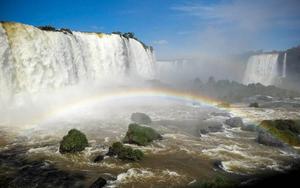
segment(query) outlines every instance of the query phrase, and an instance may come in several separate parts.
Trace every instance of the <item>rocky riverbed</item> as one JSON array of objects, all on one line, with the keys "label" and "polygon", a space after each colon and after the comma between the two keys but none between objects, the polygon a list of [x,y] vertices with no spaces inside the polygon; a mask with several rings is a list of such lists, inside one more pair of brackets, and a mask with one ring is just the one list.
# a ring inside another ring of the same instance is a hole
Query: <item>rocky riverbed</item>
[{"label": "rocky riverbed", "polygon": [[[69,112],[40,123],[22,127],[5,124],[0,125],[0,157],[1,165],[0,173],[1,185],[22,187],[25,185],[31,187],[90,187],[100,176],[106,180],[105,187],[180,187],[197,186],[204,182],[214,182],[217,177],[235,182],[237,185],[258,174],[273,172],[282,172],[287,170],[299,160],[298,147],[276,147],[264,145],[257,142],[258,133],[254,130],[248,131],[245,127],[265,119],[274,119],[283,118],[300,119],[300,109],[296,108],[291,109],[281,108],[257,108],[249,107],[245,104],[232,105],[231,109],[222,109],[207,105],[195,105],[187,103],[166,101],[161,100],[140,102],[129,101],[111,106],[104,104]],[[116,157],[105,156],[111,146],[114,142],[123,140],[128,129],[128,125],[132,122],[132,113],[142,112],[151,118],[146,118],[148,126],[156,130],[162,138],[143,145],[137,145],[133,143],[125,143],[125,145],[142,151],[144,155],[143,160],[133,161],[120,160]],[[59,150],[60,142],[69,130],[75,128],[84,133],[88,140],[88,145],[82,152],[61,154]],[[104,155],[103,159],[98,162],[93,162],[98,155]]]}]

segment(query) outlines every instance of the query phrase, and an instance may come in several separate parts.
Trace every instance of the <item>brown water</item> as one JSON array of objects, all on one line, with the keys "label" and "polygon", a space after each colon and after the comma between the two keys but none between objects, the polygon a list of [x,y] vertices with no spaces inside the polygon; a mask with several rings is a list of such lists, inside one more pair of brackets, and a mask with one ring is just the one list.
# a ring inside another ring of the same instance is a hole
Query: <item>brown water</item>
[{"label": "brown water", "polygon": [[[180,186],[184,187],[194,181],[208,180],[219,174],[224,172],[213,165],[213,161],[218,160],[222,161],[223,169],[227,172],[235,174],[249,175],[258,173],[267,170],[282,171],[289,168],[291,163],[299,158],[297,152],[291,149],[282,149],[261,145],[255,142],[256,133],[243,131],[238,128],[230,128],[223,124],[225,131],[200,136],[196,128],[210,121],[222,122],[228,117],[222,116],[213,116],[210,112],[220,112],[220,110],[207,106],[194,106],[185,104],[160,102],[158,106],[151,103],[146,103],[142,105],[117,105],[114,111],[111,106],[108,111],[103,110],[103,106],[92,110],[87,108],[80,112],[71,112],[39,124],[25,127],[1,126],[0,131],[0,142],[1,152],[4,153],[11,148],[20,147],[26,148],[21,156],[32,161],[42,161],[51,164],[56,168],[72,174],[78,173],[86,177],[82,180],[79,178],[71,181],[82,181],[85,187],[89,185],[100,176],[114,176],[108,183],[107,187],[176,187]],[[130,146],[139,148],[145,152],[145,158],[139,162],[124,162],[114,158],[105,158],[101,163],[92,163],[93,159],[99,154],[105,154],[112,142],[121,140],[125,135],[132,112],[146,112],[154,121],[152,127],[159,131],[163,136],[163,140],[157,141],[145,147]],[[59,142],[70,128],[77,128],[86,134],[89,140],[89,147],[79,154],[71,155],[63,155],[58,152]],[[258,118],[265,117],[269,114],[267,110],[263,111],[255,111],[255,109],[244,108],[239,106],[239,111],[244,110],[244,115],[248,113]],[[276,113],[286,116],[288,112],[279,109]],[[12,156],[9,160],[14,160]]]}]

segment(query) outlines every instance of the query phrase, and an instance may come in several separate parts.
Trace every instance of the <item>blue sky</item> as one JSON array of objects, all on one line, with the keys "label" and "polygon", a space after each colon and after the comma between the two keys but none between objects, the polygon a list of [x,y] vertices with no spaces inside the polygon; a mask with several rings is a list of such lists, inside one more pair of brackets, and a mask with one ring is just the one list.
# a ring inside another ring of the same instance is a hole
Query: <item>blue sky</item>
[{"label": "blue sky", "polygon": [[50,24],[56,27],[65,27],[73,30],[86,31],[101,31],[105,32],[120,31],[126,32],[129,31],[134,32],[136,36],[146,43],[154,46],[158,58],[164,59],[169,58],[192,57],[197,57],[206,54],[237,53],[248,50],[252,50],[263,49],[267,50],[278,49],[285,49],[300,44],[300,0],[196,0],[103,0],[77,1],[73,0],[66,1],[16,0],[0,0],[0,20],[9,21],[15,21],[37,26]]}]

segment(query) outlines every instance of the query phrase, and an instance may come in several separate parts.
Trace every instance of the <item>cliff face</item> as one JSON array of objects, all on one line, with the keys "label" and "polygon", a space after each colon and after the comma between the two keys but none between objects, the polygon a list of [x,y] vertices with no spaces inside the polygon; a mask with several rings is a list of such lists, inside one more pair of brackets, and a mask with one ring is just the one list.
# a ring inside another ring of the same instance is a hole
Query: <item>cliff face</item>
[{"label": "cliff face", "polygon": [[75,32],[59,32],[47,31],[31,26],[18,23],[2,22],[0,25],[0,87],[1,93],[36,92],[42,89],[53,88],[58,88],[86,81],[95,81],[102,82],[106,80],[120,80],[126,77],[136,77],[142,79],[152,79],[154,75],[154,68],[155,60],[152,51],[140,42],[132,38],[126,38],[118,34],[91,33]]}]

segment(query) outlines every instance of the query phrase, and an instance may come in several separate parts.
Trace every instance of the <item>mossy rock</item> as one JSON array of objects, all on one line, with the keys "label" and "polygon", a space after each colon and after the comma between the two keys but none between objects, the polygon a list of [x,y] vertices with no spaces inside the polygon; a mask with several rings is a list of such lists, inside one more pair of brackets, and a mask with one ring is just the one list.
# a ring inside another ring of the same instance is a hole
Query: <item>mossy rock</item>
[{"label": "mossy rock", "polygon": [[123,144],[120,142],[115,142],[115,144],[114,142],[110,148],[109,146],[109,150],[107,154],[109,156],[114,156],[119,154],[123,148]]},{"label": "mossy rock", "polygon": [[249,106],[250,107],[259,108],[259,104],[256,102],[252,102],[254,103],[250,103]]},{"label": "mossy rock", "polygon": [[62,141],[60,143],[59,152],[62,153],[73,153],[81,151],[85,149],[88,145],[88,141],[85,135],[86,134],[84,134],[78,130],[74,129],[71,129],[66,136],[64,136]]},{"label": "mossy rock", "polygon": [[125,137],[123,141],[125,143],[135,144],[139,145],[144,146],[148,144],[154,140],[161,139],[162,139],[162,136],[152,128],[150,127],[143,126],[136,124],[130,124],[127,132]]},{"label": "mossy rock", "polygon": [[217,107],[224,108],[230,108],[231,107],[230,103],[226,102],[222,102],[222,103],[217,104]]},{"label": "mossy rock", "polygon": [[121,142],[114,142],[111,147],[109,149],[109,153],[108,151],[107,155],[112,156],[116,156],[120,159],[123,160],[138,161],[142,159],[144,155],[144,154],[141,150],[137,149],[132,149],[132,148],[128,146],[124,146]]},{"label": "mossy rock", "polygon": [[299,138],[300,130],[300,120],[265,120],[261,122],[260,127],[265,129],[266,131],[270,133],[275,137],[283,142],[293,146],[300,146],[300,136]]},{"label": "mossy rock", "polygon": [[124,146],[118,155],[118,158],[124,160],[128,160],[137,161],[142,159],[144,155],[142,151],[138,149],[132,149],[132,148],[128,146]]}]

